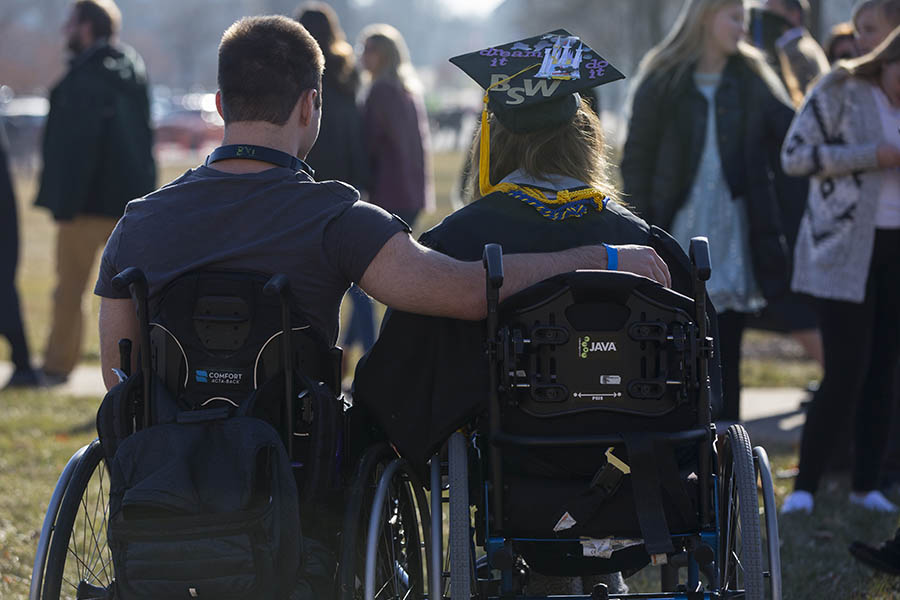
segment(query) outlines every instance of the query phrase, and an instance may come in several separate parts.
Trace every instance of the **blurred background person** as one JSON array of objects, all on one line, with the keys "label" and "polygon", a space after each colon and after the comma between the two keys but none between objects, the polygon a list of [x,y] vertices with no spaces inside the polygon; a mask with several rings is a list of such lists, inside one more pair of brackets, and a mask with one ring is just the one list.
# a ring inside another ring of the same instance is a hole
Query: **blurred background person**
[{"label": "blurred background person", "polygon": [[853,26],[851,22],[843,22],[837,24],[832,27],[824,45],[826,56],[830,64],[833,64],[840,60],[846,60],[859,57],[859,49],[857,44]]},{"label": "blurred background person", "polygon": [[71,58],[68,71],[51,91],[49,112],[43,142],[43,169],[36,205],[49,209],[57,223],[56,258],[57,285],[54,293],[50,333],[47,342],[43,370],[47,383],[63,383],[79,361],[82,343],[83,295],[99,249],[103,247],[127,202],[152,191],[156,183],[156,171],[153,157],[148,86],[143,61],[134,50],[115,41],[121,22],[120,9],[110,0],[79,0],[70,6],[68,17],[62,29]]},{"label": "blurred background person", "polygon": [[[858,47],[861,54],[870,51],[884,40],[896,27],[900,26],[900,0],[861,0],[854,8],[852,18]],[[887,448],[882,466],[881,488],[897,490],[900,485],[900,363],[894,378],[895,388],[894,414],[888,438]],[[880,392],[878,380],[867,380],[863,392],[864,396]]]},{"label": "blurred background person", "polygon": [[422,89],[410,60],[404,39],[394,27],[384,24],[374,24],[365,28],[360,35],[363,48],[361,62],[370,80],[363,113],[365,141],[370,166],[369,201],[395,214],[412,226],[421,210],[431,211],[434,207],[434,195],[431,173],[428,124],[422,94]]},{"label": "blurred background person", "polygon": [[[431,172],[428,123],[422,95],[422,89],[410,60],[406,44],[400,32],[388,24],[373,24],[365,28],[360,35],[362,50],[361,62],[367,76],[369,85],[364,105],[363,120],[364,143],[369,169],[368,200],[398,216],[411,227],[422,210],[430,211],[434,210],[434,195]],[[366,297],[355,296],[351,330],[358,331],[365,351],[369,350],[375,338],[371,301]]]},{"label": "blurred background person", "polygon": [[306,161],[313,167],[317,181],[336,180],[344,182],[363,191],[367,184],[367,165],[363,142],[361,120],[356,100],[360,84],[360,77],[356,67],[353,47],[347,41],[336,14],[332,8],[323,2],[309,2],[300,6],[296,17],[318,43],[325,57],[325,70],[323,74],[322,89],[323,97],[327,97],[328,109],[322,113],[319,136]]},{"label": "blurred background person", "polygon": [[[322,82],[322,93],[328,108],[322,112],[319,137],[306,159],[315,171],[317,181],[336,180],[347,183],[359,190],[366,190],[368,182],[368,166],[357,99],[360,85],[360,77],[355,62],[353,48],[347,41],[336,14],[330,6],[322,2],[309,2],[300,6],[295,17],[306,28],[322,49],[325,59],[325,69]],[[365,352],[374,343],[375,331],[371,301],[355,283],[348,292],[351,303],[351,318],[345,331],[343,345],[347,348],[359,342]]]},{"label": "blurred background person", "polygon": [[720,358],[723,372],[724,406],[721,419],[739,420],[739,370],[740,346],[747,316],[764,308],[767,297],[774,298],[788,291],[788,252],[778,203],[769,175],[777,161],[780,146],[793,114],[786,92],[760,53],[744,41],[744,5],[738,0],[688,0],[668,36],[643,58],[636,79],[629,128],[621,164],[626,201],[634,205],[644,219],[667,230],[687,249],[691,236],[708,235],[715,270],[708,286],[709,295],[718,313]]},{"label": "blurred background person", "polygon": [[823,382],[809,409],[801,441],[799,471],[794,491],[786,498],[782,512],[812,511],[813,497],[832,449],[833,433],[857,406],[854,424],[855,451],[850,502],[871,510],[890,512],[898,510],[877,488],[890,422],[895,389],[894,375],[900,350],[900,208],[900,34],[898,29],[871,53],[839,65],[816,85],[791,127],[781,156],[785,170],[793,175],[813,177],[807,206],[798,235],[792,289],[814,296],[824,343],[825,365]]},{"label": "blurred background person", "polygon": [[885,39],[900,23],[900,0],[860,0],[854,7],[851,19],[856,35],[857,44],[860,55],[869,53]]},{"label": "blurred background person", "polygon": [[807,0],[766,0],[764,7],[781,17],[787,23],[775,41],[775,49],[777,53],[781,77],[795,105],[799,106],[811,83],[818,77],[829,70],[829,63],[822,48],[809,32],[806,27],[809,21],[810,6]]},{"label": "blurred background person", "polygon": [[[807,0],[767,0],[765,4],[750,9],[750,40],[763,54],[788,91],[794,106],[798,108],[810,84],[830,68],[822,49],[806,28],[810,9]],[[806,297],[788,292],[776,298],[770,298],[762,311],[750,317],[746,326],[790,335],[804,350],[806,355],[822,366],[821,338],[818,331],[814,313]],[[790,177],[784,173],[779,160],[773,160],[774,183],[782,219],[782,225],[791,255],[808,195],[809,178]],[[818,382],[810,382],[808,388],[814,391],[818,386]]]},{"label": "blurred background person", "polygon": [[5,384],[4,388],[37,386],[40,382],[36,371],[32,368],[30,355],[21,314],[21,309],[15,279],[19,255],[18,214],[8,159],[8,142],[3,121],[0,119],[0,334],[6,337],[9,343],[14,370],[10,378]]}]

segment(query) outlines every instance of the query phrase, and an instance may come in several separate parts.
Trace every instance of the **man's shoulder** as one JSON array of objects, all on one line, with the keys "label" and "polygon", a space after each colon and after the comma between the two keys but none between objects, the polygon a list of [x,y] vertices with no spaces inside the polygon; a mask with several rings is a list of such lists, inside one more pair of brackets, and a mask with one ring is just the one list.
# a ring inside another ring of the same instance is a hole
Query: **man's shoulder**
[{"label": "man's shoulder", "polygon": [[337,180],[330,180],[319,182],[307,182],[317,186],[315,193],[327,196],[331,196],[340,201],[352,204],[360,199],[360,194],[355,188],[348,184]]}]

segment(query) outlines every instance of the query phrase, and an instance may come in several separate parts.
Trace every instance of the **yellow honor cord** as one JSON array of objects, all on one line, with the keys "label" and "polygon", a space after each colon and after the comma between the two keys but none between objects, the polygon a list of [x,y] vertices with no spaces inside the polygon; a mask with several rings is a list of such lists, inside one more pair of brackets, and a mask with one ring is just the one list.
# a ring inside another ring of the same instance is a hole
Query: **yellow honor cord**
[{"label": "yellow honor cord", "polygon": [[483,109],[481,117],[480,151],[479,164],[479,186],[482,197],[496,190],[495,186],[491,186],[489,169],[490,163],[490,136],[488,112],[488,107],[489,95],[490,90],[497,86],[508,82],[519,75],[527,71],[541,66],[541,63],[536,63],[523,69],[511,76],[507,77],[492,84],[486,89],[483,99]]}]

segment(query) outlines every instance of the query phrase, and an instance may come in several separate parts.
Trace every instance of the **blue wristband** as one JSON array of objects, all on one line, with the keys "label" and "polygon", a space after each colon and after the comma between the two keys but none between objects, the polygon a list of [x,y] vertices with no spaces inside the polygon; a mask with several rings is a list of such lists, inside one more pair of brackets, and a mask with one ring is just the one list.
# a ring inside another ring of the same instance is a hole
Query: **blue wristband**
[{"label": "blue wristband", "polygon": [[614,271],[618,270],[618,251],[616,247],[604,243],[602,247],[606,248],[607,254],[607,270]]}]

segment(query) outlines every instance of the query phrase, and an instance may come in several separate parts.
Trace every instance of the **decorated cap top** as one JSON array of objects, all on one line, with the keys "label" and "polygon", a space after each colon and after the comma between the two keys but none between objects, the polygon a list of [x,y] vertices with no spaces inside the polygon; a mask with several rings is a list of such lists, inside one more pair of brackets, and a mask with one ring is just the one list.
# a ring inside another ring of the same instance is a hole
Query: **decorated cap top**
[{"label": "decorated cap top", "polygon": [[580,39],[562,28],[544,34],[454,57],[449,60],[485,89],[488,97],[488,106],[506,128],[516,133],[524,133],[562,125],[573,118],[580,102],[579,92],[624,78],[623,74]]}]

